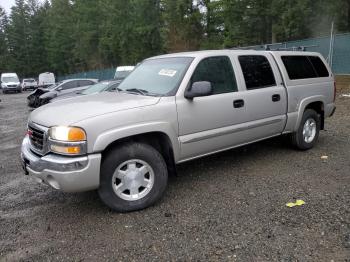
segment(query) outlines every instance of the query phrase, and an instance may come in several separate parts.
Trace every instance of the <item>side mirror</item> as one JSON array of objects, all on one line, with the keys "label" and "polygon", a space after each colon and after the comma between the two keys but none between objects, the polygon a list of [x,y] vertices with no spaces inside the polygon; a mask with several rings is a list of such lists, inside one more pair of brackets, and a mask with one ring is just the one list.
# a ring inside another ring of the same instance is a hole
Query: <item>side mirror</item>
[{"label": "side mirror", "polygon": [[194,82],[191,87],[190,90],[186,90],[185,93],[185,98],[190,99],[194,99],[192,98],[199,97],[208,96],[212,94],[213,93],[213,89],[211,83],[207,81],[200,81],[198,82]]},{"label": "side mirror", "polygon": [[64,90],[63,89],[62,87],[59,87],[55,90],[60,91]]}]

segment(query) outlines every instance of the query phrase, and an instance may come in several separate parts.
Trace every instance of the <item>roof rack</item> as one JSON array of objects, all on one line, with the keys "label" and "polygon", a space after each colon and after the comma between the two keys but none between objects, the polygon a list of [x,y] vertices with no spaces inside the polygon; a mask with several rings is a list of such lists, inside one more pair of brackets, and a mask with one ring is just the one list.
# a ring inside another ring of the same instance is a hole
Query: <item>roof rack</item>
[{"label": "roof rack", "polygon": [[274,51],[289,51],[287,50],[296,51],[308,51],[306,50],[307,48],[318,47],[318,45],[309,45],[307,46],[299,46],[287,47],[277,48],[273,50],[271,49],[269,50]]},{"label": "roof rack", "polygon": [[[272,44],[258,45],[242,47],[238,47],[230,48],[232,50],[256,50],[256,49],[268,51],[289,51],[287,50],[294,51],[307,51],[307,47],[308,48],[318,47],[318,45],[299,46],[297,46],[287,47],[287,43],[274,43]],[[273,49],[271,47],[277,45],[284,45],[284,47],[277,47]]]},{"label": "roof rack", "polygon": [[270,46],[277,45],[282,45],[286,43],[275,43],[271,44],[257,45],[248,46],[240,47],[242,46],[230,48],[232,50],[249,50],[253,49],[253,50],[257,48],[264,48],[264,50],[270,50]]}]

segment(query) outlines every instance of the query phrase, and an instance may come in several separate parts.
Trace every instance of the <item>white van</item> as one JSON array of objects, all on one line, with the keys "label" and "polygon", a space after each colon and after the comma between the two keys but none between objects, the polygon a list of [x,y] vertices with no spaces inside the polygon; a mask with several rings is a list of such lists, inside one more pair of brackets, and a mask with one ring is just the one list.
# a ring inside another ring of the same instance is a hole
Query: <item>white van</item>
[{"label": "white van", "polygon": [[1,74],[1,87],[3,91],[4,94],[8,92],[20,92],[22,91],[19,79],[16,73],[5,73]]},{"label": "white van", "polygon": [[55,84],[55,76],[54,74],[49,72],[44,72],[46,73],[41,73],[39,76],[38,86],[47,86]]},{"label": "white van", "polygon": [[31,78],[27,78],[22,80],[22,89],[23,91],[28,90],[30,89],[35,90],[37,86],[37,81],[35,79]]}]

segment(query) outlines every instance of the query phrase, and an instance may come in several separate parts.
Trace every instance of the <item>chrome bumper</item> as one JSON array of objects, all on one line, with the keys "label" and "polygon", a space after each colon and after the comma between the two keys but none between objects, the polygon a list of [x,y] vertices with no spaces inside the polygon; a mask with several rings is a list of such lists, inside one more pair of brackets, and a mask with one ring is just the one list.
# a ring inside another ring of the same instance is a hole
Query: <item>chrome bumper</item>
[{"label": "chrome bumper", "polygon": [[29,138],[27,135],[23,141],[21,149],[21,155],[22,165],[26,174],[35,177],[37,181],[47,184],[55,189],[67,192],[78,192],[96,189],[99,187],[100,177],[101,154],[92,154],[81,157],[69,157],[50,154],[43,156],[39,156],[31,151]]}]

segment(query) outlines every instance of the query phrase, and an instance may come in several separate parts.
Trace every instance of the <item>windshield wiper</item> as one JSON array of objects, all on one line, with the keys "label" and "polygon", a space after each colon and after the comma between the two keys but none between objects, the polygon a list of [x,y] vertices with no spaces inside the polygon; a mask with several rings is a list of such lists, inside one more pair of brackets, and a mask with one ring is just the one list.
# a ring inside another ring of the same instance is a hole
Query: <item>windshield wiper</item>
[{"label": "windshield wiper", "polygon": [[147,90],[135,88],[130,88],[132,89],[127,89],[124,91],[138,93],[142,95],[147,95],[149,92]]}]

